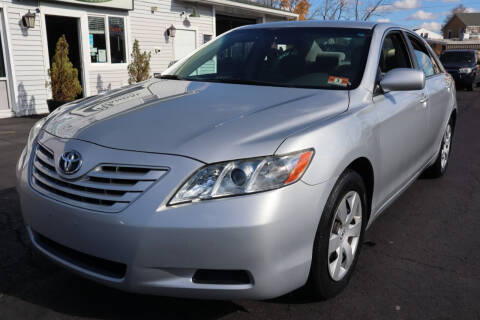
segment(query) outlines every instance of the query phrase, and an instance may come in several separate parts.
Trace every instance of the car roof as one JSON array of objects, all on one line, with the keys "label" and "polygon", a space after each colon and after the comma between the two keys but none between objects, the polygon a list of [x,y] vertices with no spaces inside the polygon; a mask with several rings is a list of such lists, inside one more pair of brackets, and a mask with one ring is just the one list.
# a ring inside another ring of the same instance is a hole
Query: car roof
[{"label": "car roof", "polygon": [[241,29],[253,29],[276,28],[286,28],[305,27],[320,28],[318,27],[333,28],[346,28],[369,29],[373,29],[377,25],[389,25],[389,24],[374,22],[366,22],[344,21],[328,21],[310,20],[305,21],[290,21],[274,22],[258,24],[248,25],[238,28]]}]

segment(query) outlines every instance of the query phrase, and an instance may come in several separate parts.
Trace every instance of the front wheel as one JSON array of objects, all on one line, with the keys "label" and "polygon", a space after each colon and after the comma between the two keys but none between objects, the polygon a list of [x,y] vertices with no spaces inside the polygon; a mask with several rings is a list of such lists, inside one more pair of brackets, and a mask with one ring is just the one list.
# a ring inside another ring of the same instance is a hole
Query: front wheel
[{"label": "front wheel", "polygon": [[326,299],[334,296],[341,292],[347,285],[357,262],[361,247],[367,219],[367,212],[366,189],[362,179],[355,171],[347,170],[340,177],[330,195],[325,206],[317,231],[315,239],[308,286],[317,298]]}]

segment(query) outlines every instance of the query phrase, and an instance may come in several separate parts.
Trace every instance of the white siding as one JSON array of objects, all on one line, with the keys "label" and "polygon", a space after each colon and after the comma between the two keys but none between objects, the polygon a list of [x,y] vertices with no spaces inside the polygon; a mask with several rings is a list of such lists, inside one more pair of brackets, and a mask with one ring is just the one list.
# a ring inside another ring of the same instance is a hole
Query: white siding
[{"label": "white siding", "polygon": [[120,69],[108,70],[100,70],[96,71],[91,69],[88,76],[88,80],[90,85],[90,95],[94,95],[113,89],[119,88],[128,85],[128,73],[126,68],[118,68]]},{"label": "white siding", "polygon": [[47,81],[46,72],[47,68],[44,63],[40,15],[36,15],[35,29],[25,29],[21,27],[21,17],[30,9],[33,13],[37,7],[37,1],[23,1],[21,4],[16,1],[13,3],[4,2],[6,16],[9,30],[8,41],[12,54],[13,65],[12,68],[14,72],[16,81],[13,85],[15,89],[15,95],[11,108],[18,115],[23,115],[47,112],[47,107],[46,103],[47,95],[47,90],[46,85]]},{"label": "white siding", "polygon": [[[141,50],[152,51],[151,66],[152,73],[163,72],[174,59],[173,44],[174,38],[170,38],[166,36],[166,29],[173,24],[178,29],[192,29],[197,31],[197,47],[203,44],[203,34],[213,35],[214,29],[214,23],[212,7],[197,6],[200,18],[189,18],[190,26],[180,14],[184,11],[190,14],[194,5],[190,3],[184,3],[180,1],[170,0],[135,0],[135,10],[130,13],[131,44],[137,38],[140,44]],[[155,6],[159,9],[152,14],[151,6]],[[155,49],[160,49],[160,52],[155,53]]]}]

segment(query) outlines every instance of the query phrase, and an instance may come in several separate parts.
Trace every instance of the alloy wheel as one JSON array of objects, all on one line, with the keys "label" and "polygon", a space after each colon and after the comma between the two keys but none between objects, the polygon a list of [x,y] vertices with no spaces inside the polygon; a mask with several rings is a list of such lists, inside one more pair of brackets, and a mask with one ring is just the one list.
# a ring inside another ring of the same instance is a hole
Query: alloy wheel
[{"label": "alloy wheel", "polygon": [[451,139],[452,135],[451,126],[452,125],[448,124],[444,134],[443,139],[441,154],[441,167],[442,171],[445,169],[448,162],[451,144]]},{"label": "alloy wheel", "polygon": [[341,281],[348,272],[354,260],[357,250],[362,229],[362,205],[360,195],[354,191],[350,191],[343,197],[336,210],[330,233],[328,252],[328,263],[330,276],[335,281]]}]

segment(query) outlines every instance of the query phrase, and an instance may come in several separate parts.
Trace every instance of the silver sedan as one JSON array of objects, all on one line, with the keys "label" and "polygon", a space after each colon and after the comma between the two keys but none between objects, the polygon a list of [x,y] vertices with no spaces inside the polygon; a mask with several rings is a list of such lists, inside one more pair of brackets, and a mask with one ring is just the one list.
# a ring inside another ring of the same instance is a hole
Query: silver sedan
[{"label": "silver sedan", "polygon": [[347,285],[359,256],[366,229],[420,174],[441,177],[447,169],[456,117],[455,87],[452,80],[426,42],[411,31],[390,24],[317,22],[310,21],[266,24],[241,27],[221,36],[170,67],[161,77],[64,105],[34,125],[17,167],[18,187],[24,219],[33,245],[51,259],[85,277],[112,287],[134,292],[187,297],[225,299],[241,298],[264,299],[279,296],[305,285],[319,298],[328,298],[337,294]]}]

